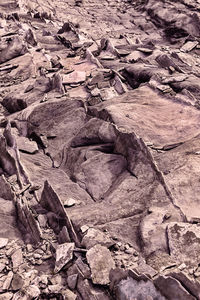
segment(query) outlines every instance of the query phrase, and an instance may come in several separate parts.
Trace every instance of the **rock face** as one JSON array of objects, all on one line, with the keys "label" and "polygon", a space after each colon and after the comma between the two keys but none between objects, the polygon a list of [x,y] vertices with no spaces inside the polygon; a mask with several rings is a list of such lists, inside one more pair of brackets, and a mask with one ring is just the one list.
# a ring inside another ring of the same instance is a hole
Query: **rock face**
[{"label": "rock face", "polygon": [[200,213],[199,183],[200,169],[200,86],[199,82],[200,66],[200,13],[198,1],[115,0],[71,0],[67,1],[55,0],[9,0],[0,2],[0,215],[1,219],[0,238],[0,298],[18,300],[38,299],[119,300],[138,299],[200,299],[199,233]]}]

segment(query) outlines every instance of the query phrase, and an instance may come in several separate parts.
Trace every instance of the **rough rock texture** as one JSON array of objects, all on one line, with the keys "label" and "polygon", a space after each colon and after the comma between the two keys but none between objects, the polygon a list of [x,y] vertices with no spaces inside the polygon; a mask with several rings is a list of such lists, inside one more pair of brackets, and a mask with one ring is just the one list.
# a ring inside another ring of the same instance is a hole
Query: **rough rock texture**
[{"label": "rough rock texture", "polygon": [[109,276],[110,270],[114,268],[115,266],[114,262],[109,251],[106,247],[100,245],[96,245],[93,247],[89,249],[86,255],[91,271],[92,280],[94,284],[98,284],[105,285],[109,283]]},{"label": "rough rock texture", "polygon": [[199,1],[115,0],[54,0],[50,1],[44,0],[2,0],[0,4],[0,215],[1,219],[0,238],[0,298],[17,300],[40,299],[104,300],[113,299],[123,300],[133,299],[200,299],[199,233],[200,211],[199,184],[200,166],[200,83],[200,12]]}]

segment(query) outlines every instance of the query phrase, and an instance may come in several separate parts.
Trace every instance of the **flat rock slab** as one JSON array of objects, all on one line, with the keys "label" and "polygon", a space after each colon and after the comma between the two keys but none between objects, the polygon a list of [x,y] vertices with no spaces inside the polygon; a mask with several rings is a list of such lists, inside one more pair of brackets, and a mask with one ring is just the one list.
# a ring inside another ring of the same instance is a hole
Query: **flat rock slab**
[{"label": "flat rock slab", "polygon": [[144,139],[145,142],[149,142],[156,146],[162,147],[163,146],[183,142],[195,136],[200,133],[200,112],[193,107],[185,105],[163,97],[159,95],[147,86],[143,86],[138,88],[123,95],[107,101],[91,109],[95,115],[101,115],[101,112],[110,117],[112,120],[118,127],[127,128],[134,131],[137,135]]},{"label": "flat rock slab", "polygon": [[99,284],[104,285],[109,284],[110,280],[109,278],[109,274],[111,269],[115,268],[115,264],[110,252],[107,248],[98,244],[93,247],[88,251],[86,255],[92,274],[92,280],[94,284]]},{"label": "flat rock slab", "polygon": [[60,245],[59,245],[56,250],[56,258],[55,268],[54,270],[56,274],[58,272],[73,259],[73,252],[75,244],[73,243],[65,243]]},{"label": "flat rock slab", "polygon": [[73,72],[66,75],[63,75],[63,84],[71,84],[75,83],[75,84],[83,82],[86,80],[86,72],[84,71],[73,71]]},{"label": "flat rock slab", "polygon": [[199,166],[200,160],[200,135],[197,135],[196,137],[169,151],[166,151],[162,153],[157,153],[157,151],[154,151],[153,155],[159,170],[163,173],[165,181],[173,196],[175,204],[181,208],[181,210],[186,217],[189,222],[198,221],[199,223],[200,215],[200,207],[199,205],[200,201],[199,197],[200,189],[199,182],[200,170]]},{"label": "flat rock slab", "polygon": [[170,223],[167,228],[167,232],[169,244],[170,253],[172,257],[178,261],[183,262],[189,265],[194,266],[199,264],[200,256],[200,225],[198,224],[178,223],[173,222],[175,223]]}]

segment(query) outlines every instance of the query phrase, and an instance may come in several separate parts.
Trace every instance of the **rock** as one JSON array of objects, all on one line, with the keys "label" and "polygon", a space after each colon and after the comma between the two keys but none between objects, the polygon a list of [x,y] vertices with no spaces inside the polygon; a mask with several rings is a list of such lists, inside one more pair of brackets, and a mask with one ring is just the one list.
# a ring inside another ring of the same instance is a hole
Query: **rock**
[{"label": "rock", "polygon": [[1,55],[0,62],[1,63],[8,61],[13,58],[23,55],[27,52],[27,48],[26,47],[22,42],[18,36],[16,38],[15,36],[9,44],[8,42],[8,46],[5,49],[1,51]]},{"label": "rock", "polygon": [[197,299],[194,297],[183,287],[179,281],[169,276],[170,277],[160,275],[159,277],[154,280],[154,283],[156,286],[165,297],[170,300],[179,299],[192,300]]},{"label": "rock", "polygon": [[69,236],[69,233],[66,226],[63,226],[63,227],[58,236],[58,242],[61,244],[68,242],[69,244],[71,241],[71,240]]},{"label": "rock", "polygon": [[86,72],[82,71],[73,71],[73,72],[66,75],[63,75],[63,82],[64,86],[66,84],[81,83],[85,81],[86,79]]},{"label": "rock", "polygon": [[38,297],[40,294],[40,289],[35,285],[29,285],[27,288],[26,286],[25,293],[27,297],[27,300],[31,300]]},{"label": "rock", "polygon": [[11,285],[12,289],[12,290],[16,291],[22,288],[24,284],[24,281],[21,275],[19,274],[14,274]]},{"label": "rock", "polygon": [[7,276],[3,284],[3,290],[9,290],[12,280],[14,275],[12,271],[10,271]]},{"label": "rock", "polygon": [[17,145],[19,150],[27,153],[32,154],[37,153],[35,152],[39,151],[37,143],[35,141],[31,141],[24,137],[17,137]]},{"label": "rock", "polygon": [[109,279],[109,273],[111,269],[115,267],[115,264],[112,258],[110,251],[105,247],[97,244],[93,247],[89,249],[86,255],[92,274],[92,280],[94,284],[99,284],[104,285],[109,284],[110,280]]},{"label": "rock", "polygon": [[[140,280],[142,281],[137,281],[130,277],[127,277],[127,279],[124,279],[119,282],[115,288],[115,290],[116,300],[120,300],[122,299],[127,300],[138,299],[142,296],[143,299],[154,299],[165,300],[166,298],[161,295],[159,291],[155,288],[154,284],[150,281],[146,281]],[[148,298],[148,297],[152,297],[153,298]]]},{"label": "rock", "polygon": [[6,238],[0,238],[0,249],[4,248],[7,244],[8,243],[8,239]]},{"label": "rock", "polygon": [[[186,274],[177,270],[176,272],[176,270],[173,272],[169,272],[168,275],[178,280],[185,288],[189,293],[197,298],[197,299],[200,298],[200,282],[196,281]],[[193,275],[193,271],[192,270],[192,274],[189,275]],[[191,271],[190,269],[189,271]]]},{"label": "rock", "polygon": [[87,232],[90,227],[86,225],[82,225],[84,226],[81,226],[81,231],[83,234]]},{"label": "rock", "polygon": [[39,216],[38,214],[38,221],[41,227],[45,228],[47,225],[47,217],[44,215],[40,214]]},{"label": "rock", "polygon": [[82,277],[88,279],[92,278],[91,277],[91,272],[89,266],[85,263],[83,261],[80,256],[76,261],[75,264],[77,266],[78,272],[81,276]]},{"label": "rock", "polygon": [[71,198],[67,199],[64,203],[64,207],[69,207],[74,206],[77,202],[75,199]]},{"label": "rock", "polygon": [[67,283],[70,289],[74,290],[76,287],[77,281],[78,279],[78,275],[76,274],[72,275],[71,275],[67,277]]},{"label": "rock", "polygon": [[6,266],[6,264],[4,263],[0,263],[0,273],[3,271]]},{"label": "rock", "polygon": [[199,243],[200,239],[200,226],[195,224],[179,223],[170,223],[167,228],[167,232],[169,244],[170,253],[171,257],[175,259],[181,263],[185,263],[186,265],[193,266],[197,265],[199,261],[199,257],[200,245]]},{"label": "rock", "polygon": [[0,294],[0,300],[11,300],[13,296],[13,293],[7,292],[9,293],[6,293]]},{"label": "rock", "polygon": [[7,181],[4,176],[3,174],[1,177],[0,175],[0,183],[1,189],[0,194],[0,198],[2,198],[6,200],[13,200],[14,198],[14,193],[12,189],[11,190],[11,185]]},{"label": "rock", "polygon": [[59,284],[55,285],[49,285],[48,288],[51,294],[52,293],[56,293],[54,294],[59,293],[60,293],[63,288],[62,285],[57,285]]},{"label": "rock", "polygon": [[64,289],[66,290],[62,291],[63,300],[76,300],[77,298],[76,294],[75,294],[71,291],[68,289]]},{"label": "rock", "polygon": [[73,252],[75,245],[74,243],[65,243],[58,246],[56,250],[56,261],[54,271],[56,273],[58,272],[71,261],[72,261],[73,257]]},{"label": "rock", "polygon": [[99,244],[108,248],[114,245],[115,243],[115,242],[111,240],[108,236],[101,231],[93,228],[89,228],[87,232],[84,236],[81,243],[82,245],[83,246],[87,248],[85,249],[89,249],[97,244]]},{"label": "rock", "polygon": [[14,272],[16,272],[21,264],[23,263],[23,256],[22,249],[20,248],[14,252],[11,256],[12,263]]},{"label": "rock", "polygon": [[77,289],[79,293],[83,299],[98,300],[109,300],[110,298],[107,293],[106,291],[102,290],[102,289],[92,285],[89,280],[85,279],[79,278],[78,282]]},{"label": "rock", "polygon": [[193,41],[195,42],[189,41],[187,42],[182,46],[180,50],[184,52],[189,52],[195,48],[198,44],[198,41]]}]

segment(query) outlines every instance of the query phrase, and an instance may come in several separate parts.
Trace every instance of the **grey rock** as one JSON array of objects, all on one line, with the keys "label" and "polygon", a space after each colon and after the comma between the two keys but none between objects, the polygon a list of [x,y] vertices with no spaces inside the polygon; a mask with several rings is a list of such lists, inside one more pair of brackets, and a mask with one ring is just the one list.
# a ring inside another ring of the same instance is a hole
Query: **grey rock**
[{"label": "grey rock", "polygon": [[167,228],[167,232],[169,244],[170,254],[173,258],[180,262],[183,262],[187,264],[187,265],[194,266],[198,264],[199,260],[200,242],[199,244],[200,238],[200,227],[198,224],[178,223],[170,223]]},{"label": "grey rock", "polygon": [[115,264],[110,252],[106,247],[97,244],[93,247],[89,249],[86,255],[92,274],[91,276],[92,278],[93,283],[98,284],[105,285],[109,283],[110,282],[109,275],[110,270],[114,268]]},{"label": "grey rock", "polygon": [[23,256],[22,249],[20,248],[15,251],[14,252],[11,256],[12,263],[13,267],[13,270],[16,272],[21,264],[23,263]]},{"label": "grey rock", "polygon": [[3,284],[3,290],[9,290],[12,280],[14,275],[12,271],[10,271],[7,276]]},{"label": "grey rock", "polygon": [[74,243],[65,243],[58,246],[56,250],[56,261],[54,271],[56,273],[58,272],[71,261],[72,261],[73,257],[73,252],[75,245]]},{"label": "grey rock", "polygon": [[64,300],[76,300],[77,299],[77,295],[73,293],[73,292],[68,289],[64,289],[66,290],[62,291],[62,295]]},{"label": "grey rock", "polygon": [[137,281],[130,277],[127,277],[127,279],[123,279],[116,287],[115,289],[116,299],[119,300],[123,300],[140,299],[141,296],[143,300],[144,299],[149,299],[146,297],[152,297],[152,299],[157,298],[155,299],[163,300],[167,299],[163,296],[161,294],[155,287],[153,283],[150,281],[146,281],[140,280],[142,281]]},{"label": "grey rock", "polygon": [[12,289],[12,290],[16,291],[22,288],[24,284],[24,281],[21,275],[19,274],[14,274],[11,285]]},{"label": "grey rock", "polygon": [[27,300],[30,300],[36,298],[40,295],[40,289],[35,285],[31,285],[27,287],[26,286],[25,293],[25,294],[27,298]]},{"label": "grey rock", "polygon": [[71,275],[67,277],[67,283],[70,289],[74,290],[76,287],[77,281],[78,279],[78,275],[76,274],[72,275]]},{"label": "grey rock", "polygon": [[22,136],[18,137],[17,138],[17,145],[19,150],[27,153],[32,154],[37,153],[35,152],[39,151],[37,143],[35,141],[31,141],[24,137],[20,137]]},{"label": "grey rock", "polygon": [[13,296],[13,293],[9,292],[5,293],[4,293],[0,295],[0,300],[11,300]]},{"label": "grey rock", "polygon": [[8,239],[6,238],[0,238],[0,249],[4,248],[8,243]]},{"label": "grey rock", "polygon": [[167,297],[167,299],[172,300],[177,299],[192,300],[197,299],[191,295],[181,284],[179,281],[174,278],[160,275],[159,277],[154,280],[154,283],[156,286],[165,297]]},{"label": "grey rock", "polygon": [[105,234],[101,231],[97,229],[91,228],[89,228],[87,232],[84,236],[82,240],[81,244],[88,249],[89,249],[97,244],[99,244],[108,248],[114,245],[116,243]]}]

